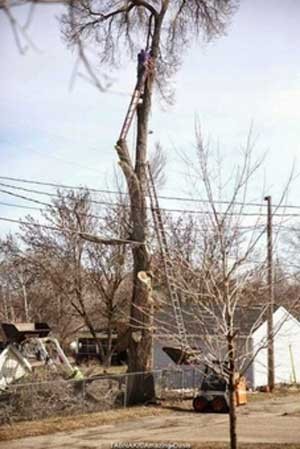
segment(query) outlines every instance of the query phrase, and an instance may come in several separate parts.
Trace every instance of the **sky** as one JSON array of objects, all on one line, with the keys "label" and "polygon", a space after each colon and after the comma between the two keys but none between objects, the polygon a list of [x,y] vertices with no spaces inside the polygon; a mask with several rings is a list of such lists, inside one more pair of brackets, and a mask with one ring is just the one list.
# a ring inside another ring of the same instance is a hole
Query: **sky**
[{"label": "sky", "polygon": [[[194,186],[185,175],[186,171],[180,153],[185,152],[193,157],[195,117],[198,116],[204,136],[217,146],[229,165],[238,161],[241,147],[245,142],[251,123],[255,140],[255,157],[267,153],[258,184],[265,183],[267,192],[277,201],[294,163],[299,174],[300,126],[300,30],[299,26],[300,0],[242,0],[239,9],[233,17],[226,35],[208,44],[193,45],[187,50],[182,67],[171,83],[176,91],[176,101],[173,107],[162,108],[158,100],[154,100],[150,128],[153,132],[150,137],[150,148],[159,140],[167,154],[166,183],[162,193],[177,196],[190,195]],[[37,6],[28,32],[38,51],[29,48],[23,56],[18,50],[6,17],[0,15],[0,176],[4,176],[98,188],[113,187],[113,170],[117,168],[117,159],[114,148],[128,105],[136,76],[135,64],[129,61],[126,67],[114,74],[115,80],[109,92],[101,93],[79,76],[70,90],[70,83],[76,56],[66,45],[61,36],[58,21],[60,10],[57,6]],[[296,177],[289,192],[289,203],[299,204],[300,177]],[[23,216],[25,212],[16,208],[0,205],[0,216],[15,218]],[[261,189],[253,185],[249,199],[261,201]],[[24,203],[0,192],[0,202]],[[14,230],[14,225],[0,223],[0,236],[9,229]],[[25,20],[26,9],[22,7],[16,12],[21,22]],[[134,132],[130,132],[129,143],[133,148]]]}]

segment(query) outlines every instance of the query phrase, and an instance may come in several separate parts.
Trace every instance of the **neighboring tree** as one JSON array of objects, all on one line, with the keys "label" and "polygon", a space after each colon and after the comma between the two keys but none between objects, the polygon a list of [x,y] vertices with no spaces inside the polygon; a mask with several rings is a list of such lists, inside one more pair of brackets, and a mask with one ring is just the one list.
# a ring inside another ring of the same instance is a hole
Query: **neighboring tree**
[{"label": "neighboring tree", "polygon": [[20,255],[17,240],[12,235],[8,235],[7,238],[0,241],[1,263],[1,280],[3,299],[3,303],[5,312],[4,314],[7,320],[22,319],[25,321],[30,321],[31,313],[31,305],[28,298],[29,297],[28,293],[34,281],[34,277],[29,263],[24,263],[24,259]]},{"label": "neighboring tree", "polygon": [[[88,283],[91,292],[92,314],[96,317],[101,318],[105,324],[105,328],[107,333],[107,351],[105,355],[105,363],[108,367],[111,362],[111,357],[114,351],[123,338],[123,335],[128,328],[130,312],[130,302],[129,298],[132,290],[132,285],[125,284],[125,280],[128,275],[128,258],[125,246],[111,246],[95,244],[90,244],[87,248],[86,252],[88,261]],[[113,345],[113,334],[118,332],[118,340],[116,345]],[[120,323],[124,324],[123,327]]]},{"label": "neighboring tree", "polygon": [[[190,321],[198,337],[194,338],[188,334],[190,355],[214,368],[217,360],[222,374],[227,380],[229,387],[230,415],[230,437],[232,449],[237,449],[236,413],[235,394],[238,381],[256,355],[249,350],[249,341],[251,334],[265,319],[268,306],[266,275],[266,266],[261,255],[263,247],[262,237],[266,234],[265,219],[261,209],[254,220],[247,216],[247,194],[252,182],[257,182],[258,171],[263,160],[252,161],[252,147],[251,136],[249,136],[240,165],[236,164],[232,170],[227,167],[227,176],[222,177],[220,166],[214,164],[216,158],[205,145],[198,128],[197,133],[197,154],[198,164],[188,161],[194,176],[198,180],[198,185],[204,205],[199,204],[199,212],[203,211],[202,226],[206,227],[206,232],[198,233],[194,245],[200,250],[188,258],[180,246],[176,263],[171,262],[175,270],[174,277],[171,281],[176,287],[182,297],[182,311],[186,322]],[[257,279],[258,271],[261,277],[260,285],[265,301],[264,305],[257,309],[258,313],[246,339],[242,343],[240,332],[241,320],[247,320],[249,311],[253,305],[251,294],[251,287]],[[166,315],[168,323],[163,328],[172,334],[179,347],[182,342],[177,338],[178,333],[174,328],[174,320]],[[265,348],[268,342],[266,338],[255,351]],[[185,275],[177,268],[182,259]],[[163,305],[160,319],[162,319],[165,305]],[[161,322],[156,322],[157,327],[162,327]],[[169,314],[173,312],[167,308]]]},{"label": "neighboring tree", "polygon": [[3,245],[2,247],[3,242],[1,242],[1,246],[0,277],[0,292],[1,302],[0,315],[2,321],[9,321],[15,319],[15,312],[12,289],[12,284],[15,286],[12,279],[9,260],[8,260],[6,251],[3,251]]},{"label": "neighboring tree", "polygon": [[[126,209],[120,206],[115,209],[104,209],[104,214],[100,217],[93,215],[92,205],[89,192],[83,191],[77,192],[58,192],[58,198],[43,211],[43,225],[39,226],[38,222],[30,217],[26,217],[30,224],[22,225],[20,237],[23,245],[9,246],[11,259],[18,260],[18,271],[26,267],[34,281],[28,293],[31,305],[31,319],[46,320],[63,340],[85,324],[97,342],[101,358],[109,365],[113,351],[112,336],[128,300],[120,300],[117,294],[121,283],[128,272],[128,262],[124,245],[111,245],[90,243],[81,235],[106,235],[108,240],[112,237],[127,235],[128,231],[126,223]],[[97,337],[97,330],[100,328],[107,331],[109,343],[108,349],[104,350],[102,343]],[[7,272],[16,275],[14,267]]]}]

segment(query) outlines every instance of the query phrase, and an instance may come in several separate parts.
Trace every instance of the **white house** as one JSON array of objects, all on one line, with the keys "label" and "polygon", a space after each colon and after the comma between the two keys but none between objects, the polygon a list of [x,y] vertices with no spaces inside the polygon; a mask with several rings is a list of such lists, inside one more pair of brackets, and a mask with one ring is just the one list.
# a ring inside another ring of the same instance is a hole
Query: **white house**
[{"label": "white house", "polygon": [[[243,367],[248,366],[245,374],[249,387],[254,388],[268,384],[267,365],[267,322],[264,317],[266,309],[264,305],[256,305],[251,307],[243,306],[238,308],[236,315],[236,323],[239,329],[238,343],[240,355],[244,362]],[[275,311],[273,316],[274,332],[275,383],[289,383],[300,382],[300,322],[281,305]],[[206,321],[205,329],[201,329],[197,316],[192,320],[193,313],[190,307],[188,319],[185,315],[185,306],[183,313],[187,333],[194,343],[194,347],[200,349],[205,355],[207,338],[215,339],[215,346],[220,346],[220,353],[226,353],[226,341],[216,333],[216,327],[213,322]],[[174,345],[174,339],[167,329],[168,324],[166,318],[164,332],[154,343],[153,364],[155,369],[182,369],[186,374],[190,369],[192,373],[190,377],[194,379],[193,366],[177,365],[169,356],[165,349]],[[164,318],[161,313],[160,320]]]},{"label": "white house", "polygon": [[[282,306],[275,311],[273,316],[274,334],[274,355],[275,377],[275,383],[287,383],[300,382],[300,322]],[[267,363],[267,348],[263,347],[257,354],[252,365],[253,386],[256,387],[268,384]],[[262,346],[266,346],[267,340],[267,320],[252,334],[253,348],[254,352]]]}]

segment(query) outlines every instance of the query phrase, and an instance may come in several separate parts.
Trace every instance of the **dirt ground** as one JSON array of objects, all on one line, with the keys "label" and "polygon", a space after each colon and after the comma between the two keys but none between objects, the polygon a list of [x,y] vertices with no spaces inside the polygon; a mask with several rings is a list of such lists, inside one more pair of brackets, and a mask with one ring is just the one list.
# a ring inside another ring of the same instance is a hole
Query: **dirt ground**
[{"label": "dirt ground", "polygon": [[[111,448],[111,443],[146,442],[182,442],[191,443],[193,448],[220,448],[227,447],[222,444],[228,441],[228,415],[196,414],[191,410],[189,401],[170,405],[164,405],[155,411],[154,407],[148,410],[150,416],[146,413],[137,414],[139,409],[135,409],[135,414],[126,410],[119,412],[118,418],[97,426],[95,422],[91,422],[91,428],[87,417],[84,428],[64,432],[0,442],[0,449],[78,449]],[[274,397],[261,401],[252,400],[249,404],[238,409],[238,431],[239,441],[246,444],[241,447],[266,448],[279,448],[287,447],[295,449],[300,449],[300,395],[298,391],[293,394]],[[120,419],[123,412],[125,420]],[[32,422],[31,427],[37,424]],[[2,431],[2,436],[6,435]]]}]

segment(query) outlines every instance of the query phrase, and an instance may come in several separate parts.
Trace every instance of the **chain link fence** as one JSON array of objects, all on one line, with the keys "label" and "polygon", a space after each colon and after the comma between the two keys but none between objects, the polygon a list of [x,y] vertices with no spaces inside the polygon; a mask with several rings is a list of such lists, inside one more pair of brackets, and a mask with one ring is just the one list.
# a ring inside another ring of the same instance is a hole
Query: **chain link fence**
[{"label": "chain link fence", "polygon": [[196,367],[189,367],[186,369],[166,370],[162,370],[159,384],[160,386],[160,399],[184,398],[188,398],[193,397],[196,392],[200,387],[203,375],[203,372]]},{"label": "chain link fence", "polygon": [[116,408],[128,407],[128,389],[131,375],[135,380],[146,384],[152,374],[155,390],[156,399],[163,400],[192,397],[199,387],[201,380],[201,373],[195,368],[190,367],[191,369],[165,370],[154,371],[150,373],[136,373],[112,375],[102,375],[77,381],[73,380],[59,380],[43,382],[26,383],[10,385],[6,391],[0,394],[0,424],[9,423],[24,420],[34,420],[47,418],[55,416],[65,416],[109,410]]}]

